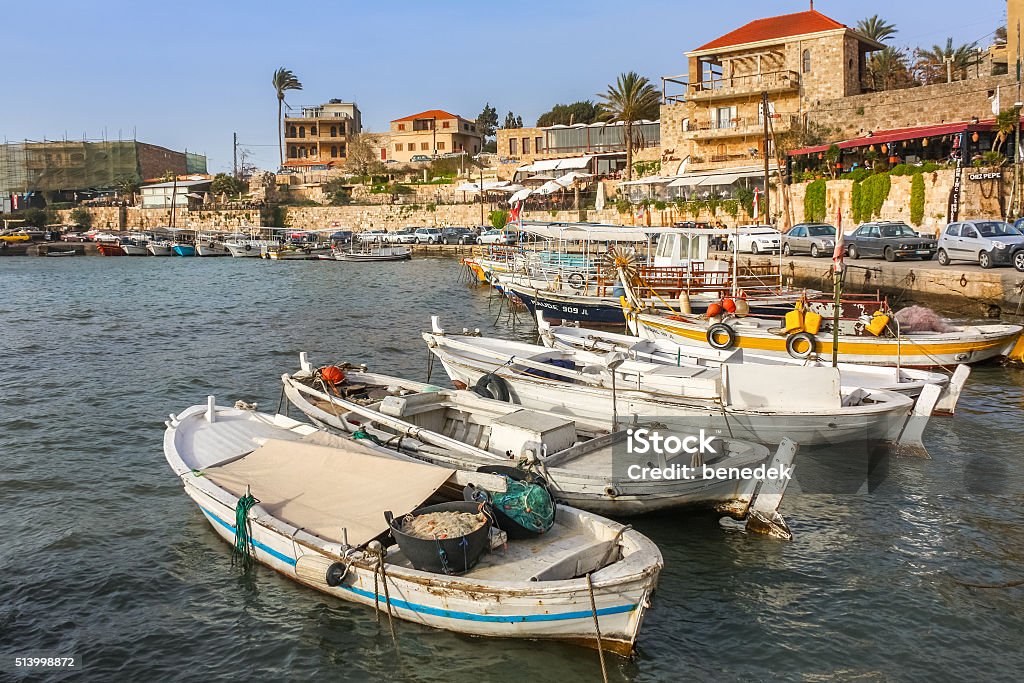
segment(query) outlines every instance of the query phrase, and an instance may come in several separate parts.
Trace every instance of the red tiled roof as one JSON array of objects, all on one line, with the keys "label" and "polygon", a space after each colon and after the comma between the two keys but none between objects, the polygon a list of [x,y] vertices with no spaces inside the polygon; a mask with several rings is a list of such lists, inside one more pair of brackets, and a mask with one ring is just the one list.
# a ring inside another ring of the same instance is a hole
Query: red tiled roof
[{"label": "red tiled roof", "polygon": [[844,28],[848,27],[814,10],[755,20],[716,39],[694,50],[695,52],[756,42]]},{"label": "red tiled roof", "polygon": [[[953,134],[968,131],[990,131],[995,130],[995,119],[988,119],[974,123],[967,121],[926,126],[876,131],[869,137],[860,137],[836,143],[840,149],[848,149],[921,138]],[[788,156],[796,156],[827,151],[830,145],[826,144],[799,149],[789,152]]]},{"label": "red tiled roof", "polygon": [[410,121],[420,119],[453,119],[460,118],[456,115],[443,110],[435,109],[426,111],[416,114],[393,120],[393,122]]}]

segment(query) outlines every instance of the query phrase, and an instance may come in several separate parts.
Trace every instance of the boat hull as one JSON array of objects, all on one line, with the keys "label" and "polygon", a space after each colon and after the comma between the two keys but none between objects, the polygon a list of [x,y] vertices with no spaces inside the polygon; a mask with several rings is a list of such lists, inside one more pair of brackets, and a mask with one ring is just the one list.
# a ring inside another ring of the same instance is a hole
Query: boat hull
[{"label": "boat hull", "polygon": [[150,243],[147,247],[147,249],[152,256],[174,256],[175,254],[171,246],[164,244],[156,244]]},{"label": "boat hull", "polygon": [[260,247],[261,246],[247,243],[245,244],[225,244],[225,246],[231,256],[237,258],[259,258],[261,254]]},{"label": "boat hull", "polygon": [[231,254],[225,246],[215,242],[210,242],[206,243],[200,243],[196,245],[196,255],[203,257],[217,257],[230,256]]},{"label": "boat hull", "polygon": [[149,256],[150,254],[146,246],[136,245],[122,244],[121,247],[126,256]]},{"label": "boat hull", "polygon": [[121,245],[109,243],[101,243],[98,247],[100,254],[104,256],[125,256],[126,254]]},{"label": "boat hull", "polygon": [[178,256],[191,257],[196,255],[196,249],[194,245],[188,244],[176,244],[171,247],[174,254]]}]

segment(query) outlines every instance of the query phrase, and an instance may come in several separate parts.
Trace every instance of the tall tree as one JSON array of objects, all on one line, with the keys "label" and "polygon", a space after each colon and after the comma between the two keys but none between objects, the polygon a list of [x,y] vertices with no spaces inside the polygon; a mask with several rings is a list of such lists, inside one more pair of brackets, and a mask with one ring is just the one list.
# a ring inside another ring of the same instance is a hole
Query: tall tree
[{"label": "tall tree", "polygon": [[945,45],[933,45],[930,49],[918,48],[915,53],[917,60],[915,67],[919,74],[922,81],[926,84],[944,82],[947,78],[947,67],[952,80],[963,80],[966,76],[968,67],[974,63],[976,43],[954,46],[953,39],[948,37]]},{"label": "tall tree", "polygon": [[888,46],[873,54],[867,64],[867,76],[874,91],[890,90],[911,87],[915,82],[908,63],[907,54],[904,49]]},{"label": "tall tree", "polygon": [[283,134],[282,130],[283,126],[283,108],[286,92],[292,90],[301,90],[303,86],[291,70],[281,67],[274,72],[272,82],[275,89],[278,103],[278,116],[277,123],[279,142],[279,149],[280,165],[283,166],[284,161]]},{"label": "tall tree", "polygon": [[523,124],[522,117],[514,115],[510,110],[506,115],[503,127],[501,128],[508,129],[522,128]]},{"label": "tall tree", "polygon": [[619,75],[615,84],[610,84],[606,92],[597,95],[602,101],[598,104],[599,116],[602,120],[623,122],[626,153],[626,180],[632,180],[632,162],[633,152],[643,148],[646,144],[642,136],[634,136],[634,122],[645,119],[658,119],[660,104],[660,95],[647,78],[631,71]]},{"label": "tall tree", "polygon": [[477,128],[486,144],[488,138],[493,137],[498,126],[498,117],[496,109],[487,102],[476,120]]},{"label": "tall tree", "polygon": [[887,22],[881,18],[877,14],[870,17],[860,20],[857,25],[857,31],[866,37],[877,42],[883,42],[887,40],[897,33],[895,25]]},{"label": "tall tree", "polygon": [[541,115],[538,119],[536,125],[540,127],[555,125],[570,125],[580,123],[588,124],[593,122],[597,119],[598,113],[595,103],[589,100],[585,100],[566,104],[557,104],[549,111]]},{"label": "tall tree", "polygon": [[344,164],[345,169],[356,175],[363,176],[368,176],[376,172],[384,171],[384,167],[373,144],[373,138],[363,133],[355,133],[350,139],[346,147],[346,158]]}]

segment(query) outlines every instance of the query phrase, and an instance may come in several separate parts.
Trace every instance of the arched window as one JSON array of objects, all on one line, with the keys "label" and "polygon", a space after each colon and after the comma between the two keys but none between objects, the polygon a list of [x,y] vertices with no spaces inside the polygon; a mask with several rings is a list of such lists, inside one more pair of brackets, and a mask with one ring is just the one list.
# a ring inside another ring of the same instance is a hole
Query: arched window
[{"label": "arched window", "polygon": [[332,125],[330,128],[330,136],[332,137],[336,137],[337,135],[337,126]]},{"label": "arched window", "polygon": [[291,145],[290,147],[289,145],[289,157],[292,158],[296,158],[297,156],[297,151],[295,146]]},{"label": "arched window", "polygon": [[297,136],[297,131],[296,127],[293,125],[289,127],[289,132],[288,137],[289,137],[293,138]]},{"label": "arched window", "polygon": [[805,49],[802,54],[802,73],[810,73],[811,69],[811,55],[809,49]]},{"label": "arched window", "polygon": [[299,138],[305,138],[305,127],[303,126],[299,126],[298,129],[299,134]]}]

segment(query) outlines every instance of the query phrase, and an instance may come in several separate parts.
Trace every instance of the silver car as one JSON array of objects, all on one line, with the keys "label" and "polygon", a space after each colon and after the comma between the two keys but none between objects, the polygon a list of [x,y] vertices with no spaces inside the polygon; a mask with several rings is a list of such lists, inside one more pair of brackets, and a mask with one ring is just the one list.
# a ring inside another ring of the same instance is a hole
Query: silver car
[{"label": "silver car", "polygon": [[937,257],[939,264],[944,266],[955,260],[964,260],[978,263],[983,268],[990,268],[995,265],[1008,265],[1012,263],[1014,248],[1024,242],[1024,236],[1010,224],[999,220],[968,220],[949,224],[943,231],[938,241]]},{"label": "silver car", "polygon": [[795,225],[782,236],[782,253],[786,256],[799,253],[807,253],[816,258],[820,256],[827,256],[833,254],[837,232],[835,227],[827,224],[809,223]]}]

